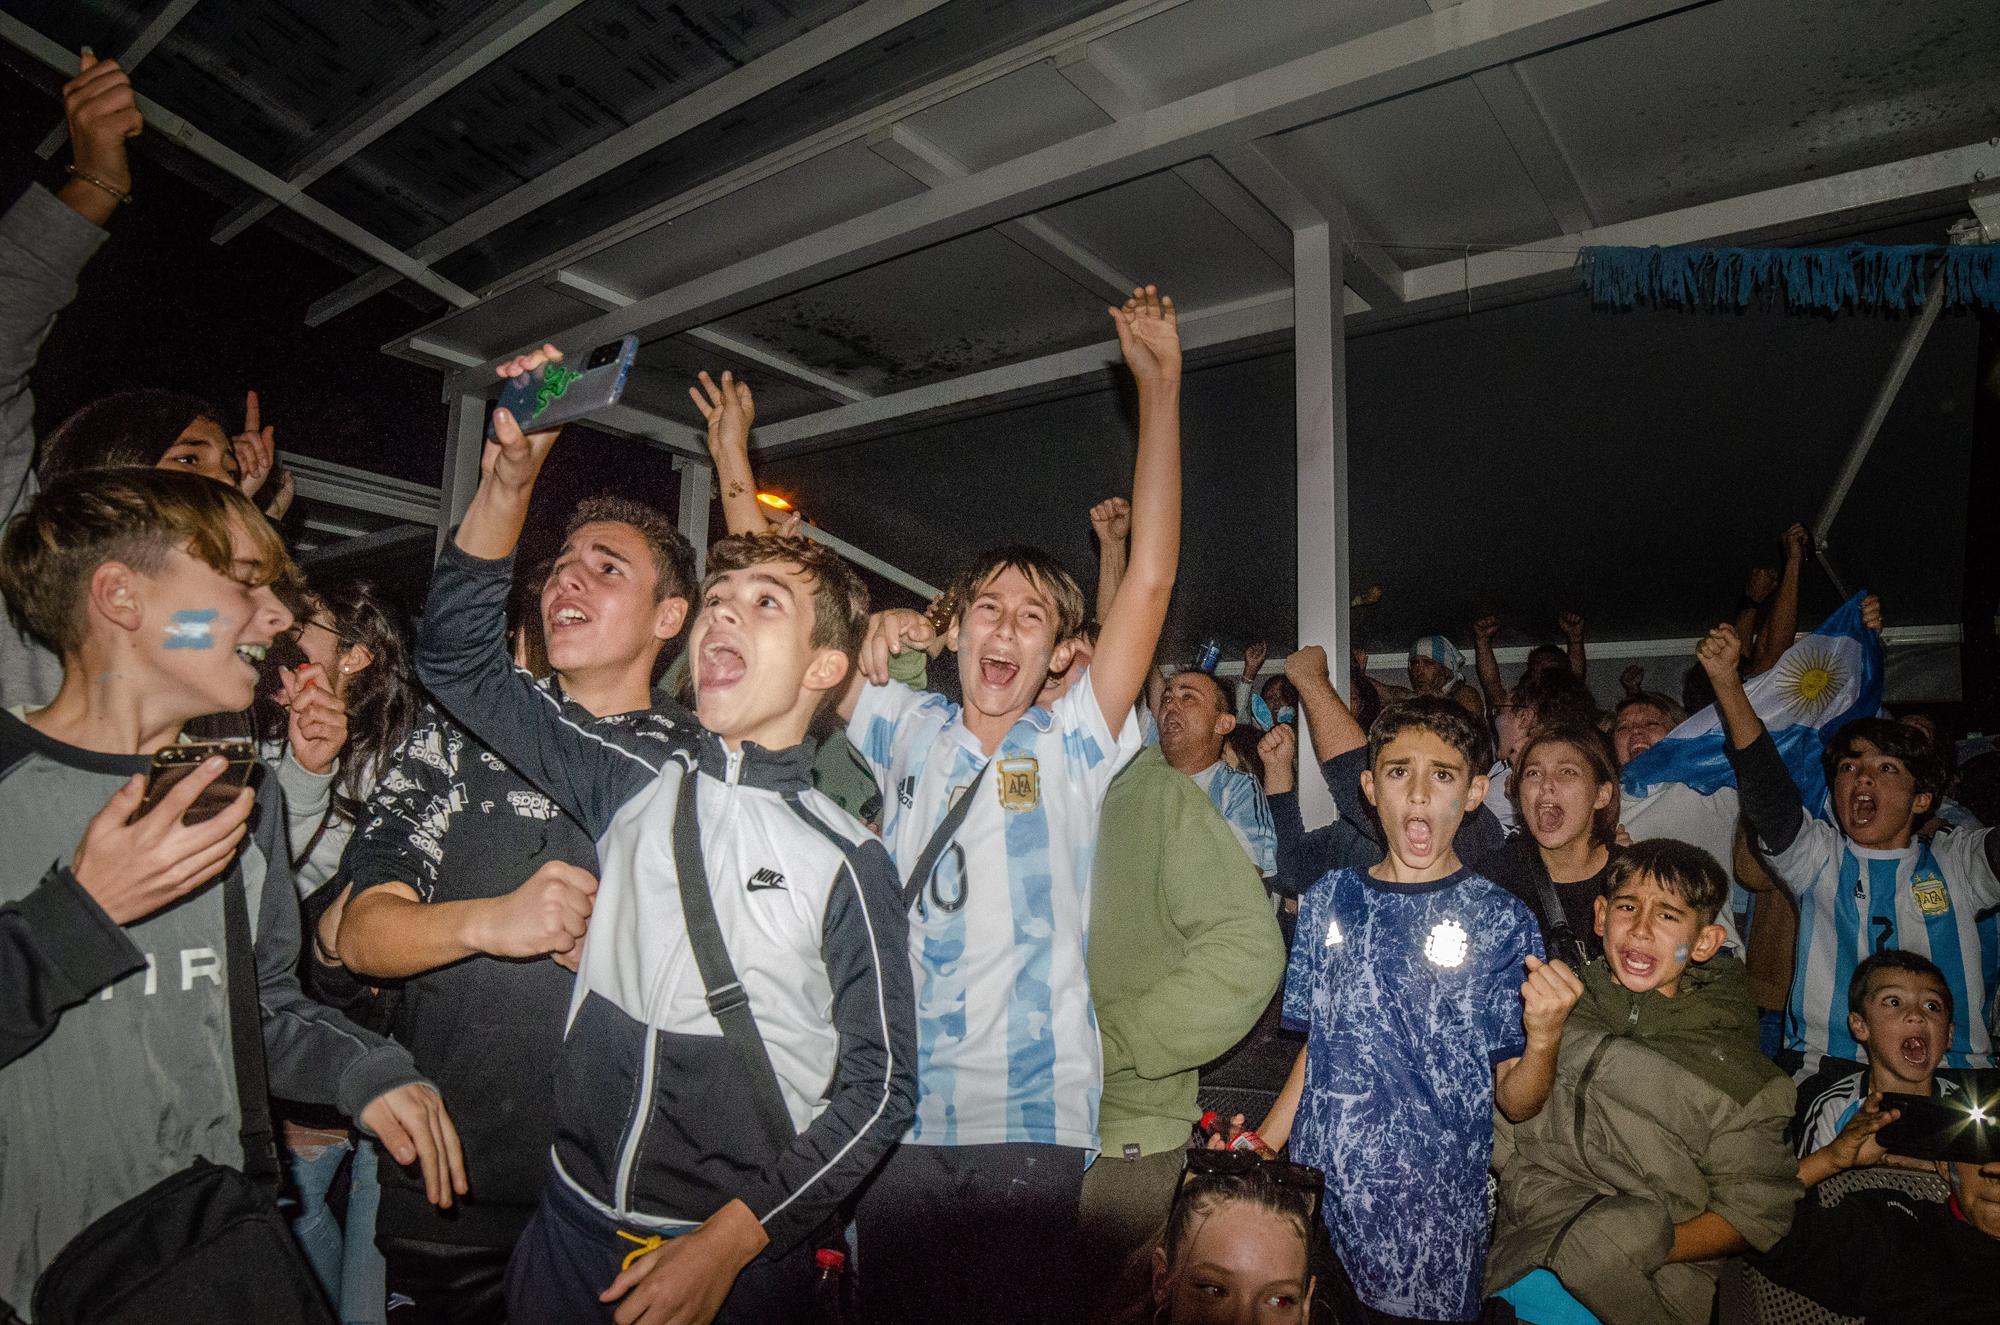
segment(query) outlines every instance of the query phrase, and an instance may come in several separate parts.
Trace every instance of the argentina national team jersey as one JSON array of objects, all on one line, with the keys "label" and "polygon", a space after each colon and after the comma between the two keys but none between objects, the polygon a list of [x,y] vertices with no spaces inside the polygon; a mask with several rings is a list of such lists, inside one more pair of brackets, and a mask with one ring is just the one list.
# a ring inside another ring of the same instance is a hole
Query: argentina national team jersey
[{"label": "argentina national team jersey", "polygon": [[1520,994],[1526,954],[1542,955],[1539,926],[1528,908],[1497,884],[1466,869],[1428,884],[1386,885],[1353,868],[1326,875],[1303,895],[1283,996],[1283,1024],[1307,1032],[1306,1078],[1289,1137],[1289,1154],[1327,1174],[1323,1214],[1336,1251],[1363,1301],[1380,1312],[1426,1319],[1476,1319],[1488,1240],[1486,1183],[1493,1137],[1494,1068],[1525,1051]]},{"label": "argentina national team jersey", "polygon": [[1261,876],[1267,879],[1276,874],[1276,833],[1266,797],[1254,778],[1219,760],[1192,777],[1228,824]]},{"label": "argentina national team jersey", "polygon": [[1995,1065],[1988,1022],[2000,955],[2000,887],[1983,850],[1987,830],[1949,832],[1901,850],[1875,850],[1854,845],[1832,824],[1803,815],[1804,823],[1792,846],[1770,857],[1775,870],[1797,898],[1799,913],[1798,949],[1786,1024],[1786,1048],[1802,1053],[1806,1072],[1815,1071],[1824,1056],[1861,1061],[1861,1048],[1847,1029],[1847,991],[1854,968],[1871,953],[1896,947],[1926,956],[1942,970],[1954,1002],[1954,1033],[1943,1065],[1954,1068],[1981,1068]]},{"label": "argentina national team jersey", "polygon": [[[932,1146],[1029,1142],[1096,1150],[1102,1050],[1090,1001],[1085,959],[1091,872],[1102,802],[1113,775],[1139,747],[1138,723],[1129,717],[1116,735],[1106,726],[1087,671],[1053,709],[1033,708],[1005,736],[973,804],[909,916],[917,1004],[919,1102],[908,1141]],[[948,699],[897,684],[863,687],[847,737],[873,771],[883,796],[883,837],[904,878],[987,758]]]}]

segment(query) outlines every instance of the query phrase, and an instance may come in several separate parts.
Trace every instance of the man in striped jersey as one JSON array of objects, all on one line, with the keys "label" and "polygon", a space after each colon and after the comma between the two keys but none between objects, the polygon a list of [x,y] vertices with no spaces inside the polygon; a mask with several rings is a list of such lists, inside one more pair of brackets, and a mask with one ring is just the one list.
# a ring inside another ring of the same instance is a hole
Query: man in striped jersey
[{"label": "man in striped jersey", "polygon": [[[1896,947],[1928,956],[1943,972],[1955,1006],[1961,1010],[1943,1061],[1951,1069],[1992,1067],[1995,1059],[1986,1019],[2000,956],[2000,840],[1987,830],[1941,834],[1928,844],[1915,839],[1913,828],[1937,796],[1941,772],[1921,734],[1884,719],[1859,719],[1836,731],[1824,757],[1837,827],[1809,816],[1775,746],[1744,692],[1736,667],[1741,645],[1731,626],[1712,630],[1697,650],[1700,662],[1715,686],[1747,823],[1758,846],[1799,904],[1799,939],[1781,1062],[1801,1081],[1800,1099],[1810,1101],[1835,1079],[1861,1070],[1860,1049],[1845,1016],[1847,990],[1856,966],[1871,953]],[[1880,630],[1880,605],[1873,597],[1863,601],[1863,622]]]}]

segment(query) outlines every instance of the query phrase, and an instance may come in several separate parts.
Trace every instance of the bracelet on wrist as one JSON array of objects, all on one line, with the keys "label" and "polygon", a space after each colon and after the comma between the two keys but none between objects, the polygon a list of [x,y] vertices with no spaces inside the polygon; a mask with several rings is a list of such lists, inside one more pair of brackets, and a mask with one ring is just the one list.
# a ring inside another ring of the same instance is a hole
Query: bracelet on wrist
[{"label": "bracelet on wrist", "polygon": [[100,177],[77,168],[73,163],[65,167],[67,175],[72,178],[92,186],[110,195],[122,204],[132,204],[133,198],[129,191],[122,190]]}]

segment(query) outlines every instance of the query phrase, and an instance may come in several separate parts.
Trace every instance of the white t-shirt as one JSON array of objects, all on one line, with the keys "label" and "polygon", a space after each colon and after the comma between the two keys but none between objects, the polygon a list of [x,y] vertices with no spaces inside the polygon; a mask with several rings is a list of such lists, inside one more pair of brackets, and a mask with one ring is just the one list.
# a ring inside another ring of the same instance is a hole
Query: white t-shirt
[{"label": "white t-shirt", "polygon": [[[1739,817],[1739,794],[1734,786],[1726,786],[1707,796],[1682,783],[1667,783],[1645,796],[1622,795],[1621,822],[1634,842],[1663,838],[1678,840],[1700,848],[1713,857],[1733,882],[1734,839]],[[1740,885],[1732,884],[1732,901],[1715,919],[1727,932],[1725,945],[1741,955],[1745,950],[1733,917]]]},{"label": "white t-shirt", "polygon": [[1254,778],[1218,760],[1192,777],[1224,819],[1262,877],[1268,879],[1276,875],[1276,834],[1266,797]]},{"label": "white t-shirt", "polygon": [[[909,1142],[931,1146],[1029,1142],[1098,1150],[1097,1113],[1103,1067],[1085,963],[1092,872],[1102,801],[1114,774],[1140,747],[1139,725],[1130,715],[1116,735],[1107,727],[1087,671],[1051,709],[1033,708],[1006,734],[973,804],[910,913],[910,936],[918,1028],[919,1102]],[[893,685],[864,687],[846,734],[876,777],[884,799],[883,838],[905,878],[955,801],[988,761],[954,705],[942,696]]]},{"label": "white t-shirt", "polygon": [[1516,808],[1508,793],[1508,780],[1512,774],[1511,766],[1507,761],[1501,760],[1494,763],[1488,773],[1488,788],[1481,805],[1490,810],[1499,822],[1504,833],[1510,835],[1518,828]]}]

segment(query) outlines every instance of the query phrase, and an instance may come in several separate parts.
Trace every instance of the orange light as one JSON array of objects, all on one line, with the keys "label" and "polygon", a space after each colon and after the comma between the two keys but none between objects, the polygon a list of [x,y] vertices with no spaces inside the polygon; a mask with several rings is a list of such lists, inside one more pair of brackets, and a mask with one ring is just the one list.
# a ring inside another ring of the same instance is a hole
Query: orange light
[{"label": "orange light", "polygon": [[756,499],[765,506],[778,511],[790,511],[794,508],[789,501],[780,495],[774,493],[759,491],[756,495]]}]

